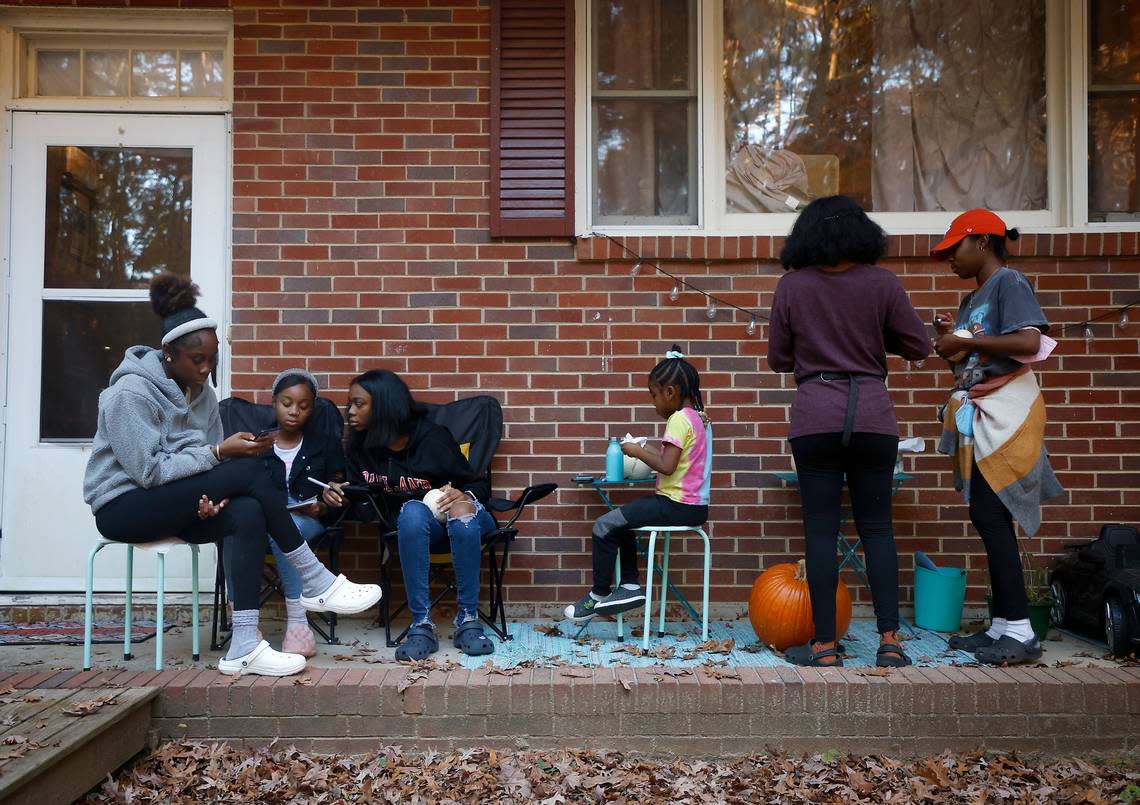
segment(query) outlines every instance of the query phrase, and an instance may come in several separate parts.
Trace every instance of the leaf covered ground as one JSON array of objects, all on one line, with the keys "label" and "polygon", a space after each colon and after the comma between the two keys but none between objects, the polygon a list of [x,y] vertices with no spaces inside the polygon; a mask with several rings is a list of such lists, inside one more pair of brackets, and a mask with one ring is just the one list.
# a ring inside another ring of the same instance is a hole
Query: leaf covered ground
[{"label": "leaf covered ground", "polygon": [[356,802],[451,803],[717,803],[1089,803],[1140,803],[1140,766],[1133,762],[1096,763],[1079,759],[1026,762],[1013,755],[951,752],[914,761],[830,752],[806,757],[767,753],[715,761],[680,759],[665,761],[620,754],[587,751],[507,752],[479,748],[458,752],[406,752],[392,746],[367,755],[317,755],[278,745],[245,751],[221,744],[185,742],[167,743],[87,796],[86,803],[325,803]]}]

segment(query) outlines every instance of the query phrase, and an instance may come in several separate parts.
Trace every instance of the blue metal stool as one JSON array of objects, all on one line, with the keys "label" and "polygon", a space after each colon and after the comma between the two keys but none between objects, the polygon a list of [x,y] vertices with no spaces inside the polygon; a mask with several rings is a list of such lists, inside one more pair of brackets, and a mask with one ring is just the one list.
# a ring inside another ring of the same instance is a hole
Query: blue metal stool
[{"label": "blue metal stool", "polygon": [[658,637],[664,637],[667,593],[669,585],[668,578],[669,546],[671,533],[680,532],[692,532],[702,537],[704,545],[703,584],[703,596],[701,617],[702,633],[701,641],[708,641],[708,618],[711,560],[711,549],[708,535],[702,527],[672,526],[647,526],[633,529],[634,532],[649,533],[647,552],[648,557],[646,575],[646,596],[642,648],[648,651],[652,611],[653,575],[654,569],[653,558],[656,539],[658,532],[664,534],[661,576],[661,595]]},{"label": "blue metal stool", "polygon": [[192,652],[194,661],[200,660],[199,637],[199,608],[198,545],[173,538],[148,543],[128,544],[100,538],[90,551],[87,559],[83,670],[90,670],[92,666],[91,655],[93,620],[94,561],[97,554],[107,545],[123,545],[127,548],[124,626],[124,660],[132,660],[131,645],[133,565],[133,553],[135,548],[155,552],[157,556],[156,618],[156,646],[155,669],[160,672],[163,668],[165,565],[166,554],[174,547],[185,545],[191,549],[192,561]]}]

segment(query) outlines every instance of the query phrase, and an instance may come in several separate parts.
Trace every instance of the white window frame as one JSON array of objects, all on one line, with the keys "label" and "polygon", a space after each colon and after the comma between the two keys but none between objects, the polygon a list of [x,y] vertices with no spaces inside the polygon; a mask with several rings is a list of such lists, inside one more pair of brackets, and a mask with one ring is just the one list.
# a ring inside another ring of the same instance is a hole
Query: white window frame
[{"label": "white window frame", "polygon": [[[627,227],[595,224],[593,217],[593,139],[591,86],[591,11],[594,0],[576,0],[575,126],[582,135],[576,138],[575,160],[576,231],[632,235],[693,234],[722,235],[785,235],[797,217],[795,213],[730,213],[726,211],[724,176],[726,168],[723,147],[724,128],[722,56],[724,0],[702,0],[698,6],[698,161],[697,170],[699,191],[697,225],[640,225]],[[1049,208],[1038,211],[997,211],[1010,225],[1036,232],[1115,232],[1140,231],[1140,222],[1088,222],[1088,0],[1046,0],[1046,97]],[[927,234],[945,231],[958,212],[877,212],[870,215],[891,234]]]}]

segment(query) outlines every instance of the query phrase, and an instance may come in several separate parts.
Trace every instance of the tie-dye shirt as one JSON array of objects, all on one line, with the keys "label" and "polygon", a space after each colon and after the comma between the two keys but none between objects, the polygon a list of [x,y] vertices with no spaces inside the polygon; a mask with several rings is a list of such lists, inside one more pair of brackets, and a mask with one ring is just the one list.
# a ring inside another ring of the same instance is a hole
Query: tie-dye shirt
[{"label": "tie-dye shirt", "polygon": [[675,471],[669,475],[658,474],[656,492],[682,504],[709,505],[712,456],[712,424],[705,424],[700,413],[688,406],[671,415],[667,420],[665,433],[662,439],[662,455],[666,444],[673,444],[682,450]]}]

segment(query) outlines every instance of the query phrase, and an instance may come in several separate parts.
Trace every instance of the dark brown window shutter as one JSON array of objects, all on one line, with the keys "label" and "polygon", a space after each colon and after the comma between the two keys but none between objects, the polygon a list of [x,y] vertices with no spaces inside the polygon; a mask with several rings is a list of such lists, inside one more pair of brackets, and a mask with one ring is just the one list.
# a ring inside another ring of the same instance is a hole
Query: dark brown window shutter
[{"label": "dark brown window shutter", "polygon": [[491,101],[491,235],[496,236],[572,236],[574,232],[573,165],[573,77],[574,43],[573,0],[492,0]]}]

